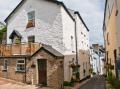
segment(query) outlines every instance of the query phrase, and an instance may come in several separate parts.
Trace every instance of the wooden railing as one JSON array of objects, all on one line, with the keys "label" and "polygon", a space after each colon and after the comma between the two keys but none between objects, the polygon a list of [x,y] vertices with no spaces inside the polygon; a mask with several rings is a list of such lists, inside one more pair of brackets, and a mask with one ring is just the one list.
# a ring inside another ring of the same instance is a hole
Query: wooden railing
[{"label": "wooden railing", "polygon": [[8,45],[2,44],[0,44],[0,56],[5,56],[9,57],[15,55],[31,55],[37,51],[42,45],[39,43],[22,43],[20,44],[8,44],[10,45],[6,44]]}]

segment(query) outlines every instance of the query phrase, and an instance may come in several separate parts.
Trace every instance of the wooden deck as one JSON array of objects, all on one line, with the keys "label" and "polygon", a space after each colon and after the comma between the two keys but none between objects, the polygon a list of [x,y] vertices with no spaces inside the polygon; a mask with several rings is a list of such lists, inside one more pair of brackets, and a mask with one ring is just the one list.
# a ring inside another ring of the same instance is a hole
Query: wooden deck
[{"label": "wooden deck", "polygon": [[6,44],[8,45],[2,44],[0,44],[0,56],[10,57],[16,55],[31,55],[39,49],[42,45],[39,43],[23,43],[19,44],[8,44],[10,45]]}]

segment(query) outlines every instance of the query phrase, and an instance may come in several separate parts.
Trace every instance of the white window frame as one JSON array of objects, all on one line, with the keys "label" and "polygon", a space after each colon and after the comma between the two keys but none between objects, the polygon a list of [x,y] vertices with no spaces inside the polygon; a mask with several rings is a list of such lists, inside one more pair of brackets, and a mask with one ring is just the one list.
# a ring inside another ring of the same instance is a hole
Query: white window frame
[{"label": "white window frame", "polygon": [[[25,72],[25,59],[18,59],[16,65],[16,71]],[[20,67],[20,65],[24,66],[24,70],[20,70],[22,69],[18,67]],[[19,61],[24,61],[24,63],[19,63]]]}]

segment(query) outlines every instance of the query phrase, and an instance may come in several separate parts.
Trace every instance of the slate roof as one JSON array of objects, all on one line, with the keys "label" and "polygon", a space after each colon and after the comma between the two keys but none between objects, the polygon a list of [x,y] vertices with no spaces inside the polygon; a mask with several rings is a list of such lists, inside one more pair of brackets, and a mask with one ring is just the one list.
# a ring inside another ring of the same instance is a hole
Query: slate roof
[{"label": "slate roof", "polygon": [[75,11],[74,10],[68,9],[68,10],[73,17],[74,17],[75,13],[74,15]]},{"label": "slate roof", "polygon": [[43,49],[53,55],[53,56],[63,58],[65,56],[58,51],[52,47],[53,46],[43,44],[41,48],[32,55],[33,56],[39,52],[39,51]]},{"label": "slate roof", "polygon": [[47,50],[56,56],[61,57],[65,56],[56,50],[51,46],[47,45],[43,45],[43,48]]},{"label": "slate roof", "polygon": [[11,39],[13,39],[14,35],[18,36],[18,37],[22,38],[22,36],[18,31],[14,30],[9,37]]},{"label": "slate roof", "polygon": [[74,10],[68,9],[69,13],[71,14],[73,18],[75,18],[75,14],[77,14],[79,18],[82,22],[86,28],[88,32],[89,30],[87,26],[81,16],[79,12]]}]

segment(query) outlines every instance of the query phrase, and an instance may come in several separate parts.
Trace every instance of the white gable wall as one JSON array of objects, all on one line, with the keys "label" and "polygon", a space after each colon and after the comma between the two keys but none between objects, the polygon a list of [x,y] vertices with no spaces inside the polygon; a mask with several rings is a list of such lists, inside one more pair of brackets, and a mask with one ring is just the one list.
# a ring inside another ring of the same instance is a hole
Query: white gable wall
[{"label": "white gable wall", "polygon": [[[22,42],[28,42],[28,36],[30,36],[34,35],[35,37],[35,42],[40,42],[42,43],[51,45],[57,49],[61,52],[62,52],[63,45],[62,40],[63,42],[63,38],[62,33],[63,35],[62,28],[62,24],[61,11],[59,6],[58,5],[51,2],[49,2],[42,0],[34,0],[36,1],[31,0],[27,0],[17,11],[13,16],[8,22],[7,42],[8,44],[11,43],[11,39],[10,41],[9,37],[13,30],[15,30],[19,31],[23,38],[22,37]],[[27,14],[27,13],[31,11],[35,11],[35,26],[34,28],[30,28],[26,29],[28,19]]]},{"label": "white gable wall", "polygon": [[88,32],[86,28],[80,19],[78,15],[76,15],[77,29],[77,35],[78,45],[78,49],[81,50],[89,50],[89,30]]},{"label": "white gable wall", "polygon": [[[65,8],[61,7],[62,14],[62,18],[63,32],[63,40],[65,48],[64,50],[66,50],[65,53],[66,54],[71,54],[73,50],[74,52],[75,50],[75,23],[64,9]],[[71,36],[73,37],[73,47],[72,47],[71,43],[72,45]]]}]

